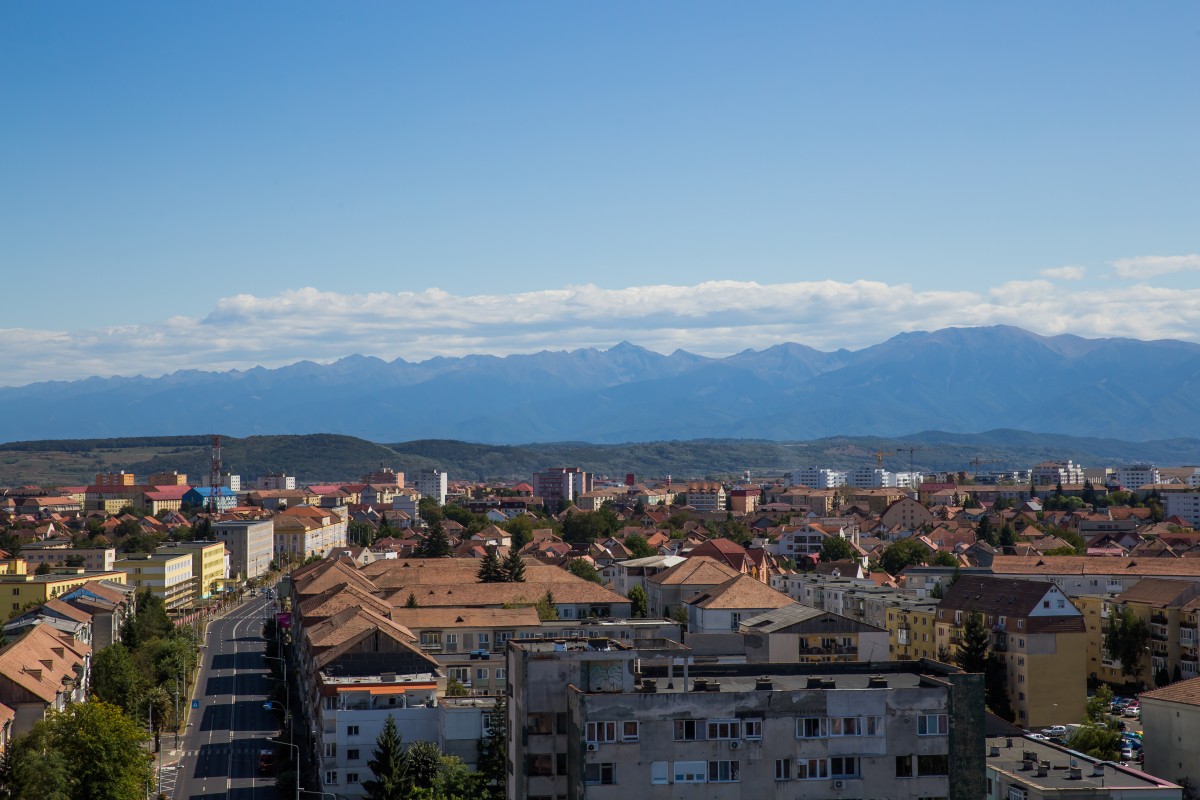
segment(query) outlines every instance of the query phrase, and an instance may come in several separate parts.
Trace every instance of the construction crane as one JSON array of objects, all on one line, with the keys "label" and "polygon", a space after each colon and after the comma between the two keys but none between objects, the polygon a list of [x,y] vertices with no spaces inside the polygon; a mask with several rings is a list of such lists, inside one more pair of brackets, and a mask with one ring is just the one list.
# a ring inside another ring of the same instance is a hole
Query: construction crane
[{"label": "construction crane", "polygon": [[889,454],[881,449],[877,449],[875,452],[870,454],[875,458],[879,467],[882,468],[884,459]]},{"label": "construction crane", "polygon": [[916,447],[914,448],[896,448],[896,453],[906,452],[909,454],[910,466],[909,473],[910,479],[915,470],[913,466],[914,462],[913,454],[917,451],[925,450],[927,448]]},{"label": "construction crane", "polygon": [[985,464],[1004,463],[1004,460],[1000,459],[985,459],[978,456],[969,461],[969,464],[974,466],[974,477],[978,478],[980,466]]}]

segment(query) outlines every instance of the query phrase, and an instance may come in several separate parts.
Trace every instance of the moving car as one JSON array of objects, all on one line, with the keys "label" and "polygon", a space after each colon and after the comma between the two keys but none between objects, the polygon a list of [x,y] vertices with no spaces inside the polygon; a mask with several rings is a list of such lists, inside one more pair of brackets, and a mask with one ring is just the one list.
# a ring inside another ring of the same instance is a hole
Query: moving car
[{"label": "moving car", "polygon": [[273,750],[269,749],[260,750],[258,762],[258,771],[263,774],[273,774],[275,767],[275,755]]}]

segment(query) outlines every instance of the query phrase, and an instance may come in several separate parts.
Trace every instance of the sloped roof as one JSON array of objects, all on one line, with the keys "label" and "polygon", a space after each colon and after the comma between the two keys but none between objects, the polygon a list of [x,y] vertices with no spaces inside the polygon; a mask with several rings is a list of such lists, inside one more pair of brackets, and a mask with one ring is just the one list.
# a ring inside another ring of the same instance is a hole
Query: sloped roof
[{"label": "sloped roof", "polygon": [[419,608],[396,607],[391,610],[391,618],[398,623],[412,630],[432,628],[481,627],[502,627],[537,626],[540,622],[537,610],[531,606],[514,608],[459,608],[447,607]]},{"label": "sloped roof", "polygon": [[0,650],[0,675],[47,703],[53,702],[66,683],[76,680],[76,667],[82,669],[87,654],[91,648],[76,641],[46,624],[39,624],[30,629],[28,633]]},{"label": "sloped roof", "polygon": [[688,558],[683,562],[648,578],[648,582],[663,585],[717,585],[743,573],[726,564],[706,556],[694,556]]},{"label": "sloped roof", "polygon": [[1183,704],[1200,706],[1200,677],[1172,683],[1164,687],[1140,694],[1139,698],[1158,700]]},{"label": "sloped roof", "polygon": [[755,578],[748,575],[740,574],[686,602],[691,605],[708,610],[723,609],[741,609],[780,608],[793,604],[794,599],[768,586]]}]

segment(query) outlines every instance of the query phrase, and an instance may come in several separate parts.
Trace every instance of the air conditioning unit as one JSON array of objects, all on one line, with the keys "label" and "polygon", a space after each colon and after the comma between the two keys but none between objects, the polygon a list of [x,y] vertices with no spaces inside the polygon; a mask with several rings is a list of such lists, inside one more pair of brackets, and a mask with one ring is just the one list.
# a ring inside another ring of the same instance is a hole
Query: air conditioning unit
[{"label": "air conditioning unit", "polygon": [[598,747],[597,743],[587,743],[586,748],[588,752],[593,752],[597,751]]},{"label": "air conditioning unit", "polygon": [[741,746],[741,742],[737,740],[732,740],[729,744],[730,749],[736,750]]},{"label": "air conditioning unit", "polygon": [[846,783],[842,780],[834,780],[833,783],[833,788],[837,790],[843,789]]}]

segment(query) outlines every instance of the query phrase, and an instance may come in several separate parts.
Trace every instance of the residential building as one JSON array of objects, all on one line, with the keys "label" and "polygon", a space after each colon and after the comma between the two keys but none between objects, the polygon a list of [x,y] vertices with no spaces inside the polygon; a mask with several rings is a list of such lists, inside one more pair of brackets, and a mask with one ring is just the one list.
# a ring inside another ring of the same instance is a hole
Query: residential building
[{"label": "residential building", "polygon": [[729,493],[729,500],[730,510],[736,515],[742,516],[754,513],[757,509],[762,494],[762,490],[756,487],[740,487],[732,489]]},{"label": "residential building", "polygon": [[226,566],[226,550],[224,542],[219,541],[165,542],[161,544],[157,552],[166,553],[173,551],[186,551],[192,559],[192,573],[196,580],[196,594],[194,599],[202,601],[210,599],[223,591],[225,582],[229,577]]},{"label": "residential building", "polygon": [[989,631],[991,651],[1002,655],[1006,667],[1009,696],[1020,726],[1035,729],[1083,718],[1086,696],[1086,668],[1087,634],[1083,615],[1066,594],[1053,583],[964,575],[946,589],[936,612],[937,649],[953,658],[962,640],[963,628],[972,614],[979,613]]},{"label": "residential building", "polygon": [[224,544],[229,555],[231,579],[250,580],[260,577],[268,571],[274,555],[274,519],[268,518],[256,520],[221,520],[214,522],[212,530],[215,539]]},{"label": "residential building", "polygon": [[1045,740],[1013,736],[994,736],[987,739],[986,773],[987,791],[983,796],[988,800],[1059,800],[1070,797],[1091,800],[1182,800],[1182,787],[1151,775],[1148,755],[1146,771],[1125,767],[1113,762],[1099,760]]},{"label": "residential building", "polygon": [[932,599],[919,599],[897,596],[887,605],[885,626],[888,632],[890,657],[895,660],[940,659],[937,651],[936,626],[937,601]]},{"label": "residential building", "polygon": [[787,477],[788,485],[794,487],[804,487],[814,489],[831,489],[847,485],[848,475],[847,471],[829,469],[810,466],[791,472]]},{"label": "residential building", "polygon": [[99,571],[108,572],[114,569],[116,558],[115,548],[72,548],[69,541],[60,541],[32,542],[23,544],[21,548],[21,557],[34,567],[43,563],[53,566],[78,566],[88,571]]},{"label": "residential building", "polygon": [[[1149,650],[1144,654],[1139,673],[1149,684],[1159,683],[1159,675],[1170,679],[1180,677],[1190,678],[1198,675],[1196,622],[1195,611],[1200,605],[1200,583],[1158,578],[1145,578],[1130,588],[1111,599],[1109,613],[1121,613],[1127,608],[1142,621],[1150,632]],[[1106,664],[1118,669],[1121,665],[1105,655]],[[1104,630],[1102,625],[1099,632],[1102,644]]]},{"label": "residential building", "polygon": [[147,476],[146,483],[150,487],[171,486],[188,486],[187,474],[176,471],[170,472],[165,472],[153,473]]},{"label": "residential building", "polygon": [[737,635],[742,620],[755,617],[765,612],[791,605],[794,601],[786,595],[745,574],[738,574],[686,601],[688,616],[689,643],[693,643],[694,638],[707,634]]},{"label": "residential building", "polygon": [[58,596],[64,601],[89,614],[92,620],[93,649],[98,651],[121,640],[121,629],[128,611],[135,603],[135,594],[132,587],[106,580],[104,581],[89,581]]},{"label": "residential building", "polygon": [[1167,517],[1176,516],[1196,527],[1200,527],[1200,492],[1166,492],[1161,495],[1164,502],[1164,512]]},{"label": "residential building", "polygon": [[907,496],[905,490],[897,488],[860,488],[847,490],[845,497],[847,503],[860,506],[874,513],[882,514],[889,506]]},{"label": "residential building", "polygon": [[190,490],[188,485],[163,485],[149,487],[135,496],[135,506],[151,515],[157,515],[161,512],[179,510],[182,506],[185,498]]},{"label": "residential building", "polygon": [[746,660],[752,663],[822,663],[836,661],[883,661],[888,653],[889,635],[887,630],[799,603],[792,604],[741,620],[738,630],[743,637]]},{"label": "residential building", "polygon": [[577,467],[558,467],[533,473],[532,483],[533,495],[541,499],[545,508],[556,511],[561,501],[573,502],[580,495],[594,490],[594,478],[592,474]]},{"label": "residential building", "polygon": [[94,478],[93,485],[103,487],[130,486],[134,486],[136,482],[134,473],[128,473],[123,470],[117,472],[97,473]]},{"label": "residential building", "polygon": [[1150,774],[1182,784],[1186,781],[1192,788],[1200,784],[1200,759],[1196,759],[1196,742],[1200,740],[1200,678],[1193,678],[1165,686],[1139,695],[1140,725],[1146,743],[1144,769]]},{"label": "residential building", "polygon": [[50,626],[45,624],[36,626],[20,637],[0,647],[0,702],[13,711],[12,732],[16,735],[27,733],[37,721],[44,719],[50,711],[62,711],[70,702],[82,702],[87,698],[92,649]]},{"label": "residential building", "polygon": [[310,506],[295,506],[279,512],[274,516],[274,551],[276,561],[281,563],[287,560],[302,561],[313,555],[325,557],[331,548],[347,546],[347,522],[340,509],[318,508]]},{"label": "residential building", "polygon": [[679,564],[646,578],[646,585],[649,615],[656,617],[669,617],[681,609],[686,612],[686,601],[740,574],[737,570],[718,560],[702,556],[694,556]]},{"label": "residential building", "polygon": [[128,575],[128,584],[139,591],[147,589],[164,601],[168,611],[182,609],[190,605],[197,597],[197,578],[193,572],[193,559],[191,553],[157,552],[153,554],[137,553],[128,554],[116,562],[116,569]]},{"label": "residential building", "polygon": [[398,473],[388,467],[381,467],[361,477],[361,482],[370,485],[383,485],[394,486],[398,488],[405,488],[405,473],[401,472]]},{"label": "residential building", "polygon": [[28,571],[26,562],[19,558],[7,562],[9,569],[0,575],[0,621],[26,608],[44,603],[51,598],[60,597],[76,588],[92,581],[109,581],[119,584],[126,584],[126,573],[119,567],[109,572],[96,572],[73,568],[68,568],[43,575],[38,575]]},{"label": "residential building", "polygon": [[254,483],[254,488],[258,490],[296,490],[296,478],[285,473],[281,472],[279,473],[269,473],[256,479]]},{"label": "residential building", "polygon": [[[205,508],[210,508],[210,502],[213,491],[212,487],[203,486],[192,488],[182,496],[182,504]],[[219,514],[229,511],[237,505],[238,501],[237,493],[226,487],[222,486],[217,488],[216,509]]]},{"label": "residential building", "polygon": [[1083,484],[1085,480],[1084,467],[1069,460],[1065,462],[1053,461],[1043,462],[1034,466],[1031,471],[1031,482],[1038,486],[1053,486],[1060,483],[1064,485],[1071,484]]},{"label": "residential building", "polygon": [[880,523],[887,529],[899,528],[908,531],[917,532],[926,526],[932,526],[934,522],[934,515],[923,505],[913,498],[905,497],[890,504],[883,512],[880,517]]},{"label": "residential building", "polygon": [[996,577],[1003,577],[1053,582],[1066,594],[1073,597],[1082,594],[1118,594],[1132,587],[1140,580],[1152,577],[1194,581],[1200,581],[1200,559],[1182,558],[1094,557],[1076,556],[1007,556],[995,555],[989,568]]},{"label": "residential building", "polygon": [[699,512],[726,512],[726,490],[722,483],[714,481],[693,481],[688,483],[686,491],[686,504]]},{"label": "residential building", "polygon": [[1126,489],[1136,489],[1145,485],[1162,483],[1160,472],[1153,464],[1143,463],[1136,463],[1116,467],[1114,474],[1117,484]]},{"label": "residential building", "polygon": [[434,469],[432,470],[423,470],[416,473],[413,486],[421,496],[434,499],[439,507],[444,505],[448,491],[448,478],[445,472]]},{"label": "residential building", "polygon": [[685,557],[672,555],[655,555],[642,558],[629,559],[613,563],[614,575],[613,590],[622,595],[627,596],[634,585],[640,586],[643,590],[647,589],[646,583],[647,579],[685,561]]},{"label": "residential building", "polygon": [[54,598],[21,614],[12,617],[3,626],[3,636],[11,638],[19,636],[38,625],[47,625],[71,637],[74,642],[94,648],[92,615],[62,600]]},{"label": "residential building", "polygon": [[983,678],[932,662],[858,664],[695,664],[688,649],[669,641],[639,643],[636,647],[603,640],[568,640],[509,643],[510,683],[509,728],[512,732],[508,796],[542,800],[558,797],[598,800],[617,798],[867,797],[900,800],[931,797],[977,800],[984,794]]}]

